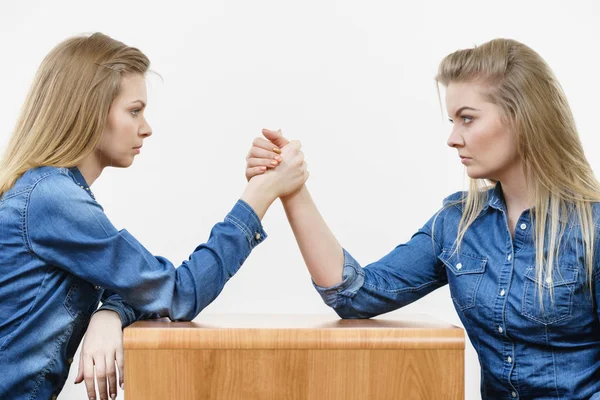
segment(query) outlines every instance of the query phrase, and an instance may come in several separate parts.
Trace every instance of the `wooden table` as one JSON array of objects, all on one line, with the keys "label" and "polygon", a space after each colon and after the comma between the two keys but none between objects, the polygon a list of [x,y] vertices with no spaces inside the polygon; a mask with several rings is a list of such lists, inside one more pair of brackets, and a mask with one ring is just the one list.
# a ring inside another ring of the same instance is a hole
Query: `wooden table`
[{"label": "wooden table", "polygon": [[341,320],[334,315],[276,315],[245,314],[241,315],[201,315],[193,322],[173,322],[162,320],[137,322],[124,330],[125,368],[125,400],[180,399],[223,399],[227,400],[276,399],[346,400],[383,399],[464,399],[464,333],[462,329],[426,316],[397,317],[393,319]]}]

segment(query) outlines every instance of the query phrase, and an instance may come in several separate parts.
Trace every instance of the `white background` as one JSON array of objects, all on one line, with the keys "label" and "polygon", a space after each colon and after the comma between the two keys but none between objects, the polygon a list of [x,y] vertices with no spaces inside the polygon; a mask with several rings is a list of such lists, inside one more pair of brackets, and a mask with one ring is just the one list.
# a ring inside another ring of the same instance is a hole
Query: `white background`
[{"label": "white background", "polygon": [[[144,51],[163,80],[150,75],[148,117],[154,132],[129,170],[106,170],[92,188],[116,227],[129,229],[152,253],[165,256],[178,266],[200,242],[207,240],[212,225],[223,219],[243,190],[245,157],[252,140],[263,127],[282,128],[287,137],[302,140],[311,175],[308,185],[319,208],[339,240],[363,265],[380,258],[398,244],[407,240],[438,209],[444,196],[468,186],[456,152],[445,145],[451,126],[441,111],[433,78],[440,60],[448,53],[499,37],[514,38],[532,47],[548,61],[562,84],[574,113],[587,156],[596,172],[600,170],[599,128],[598,124],[600,1],[506,1],[500,2],[427,0],[415,2],[306,0],[302,1],[210,1],[128,2],[109,0],[89,2],[64,0],[48,2],[30,0],[0,4],[0,149],[4,149],[36,69],[51,48],[73,34],[100,31]],[[280,204],[276,201],[263,221],[270,238],[259,246],[213,304],[203,313],[324,313],[336,317],[315,293]],[[460,325],[446,287],[393,315],[423,313]],[[466,353],[466,399],[479,399],[479,363],[470,344]],[[85,398],[84,384],[74,385],[78,355],[60,399]]]}]

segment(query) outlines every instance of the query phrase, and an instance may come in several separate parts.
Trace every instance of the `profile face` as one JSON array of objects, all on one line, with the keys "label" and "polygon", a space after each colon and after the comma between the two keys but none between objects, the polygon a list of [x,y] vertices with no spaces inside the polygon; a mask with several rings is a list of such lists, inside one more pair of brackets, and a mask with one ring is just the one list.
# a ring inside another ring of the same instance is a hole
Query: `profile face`
[{"label": "profile face", "polygon": [[125,168],[132,164],[135,156],[140,153],[144,139],[152,135],[152,130],[145,118],[144,113],[147,102],[146,82],[144,76],[139,74],[122,77],[120,93],[112,102],[104,130],[95,153],[103,167],[111,166]]},{"label": "profile face", "polygon": [[462,163],[465,165],[468,176],[474,179],[489,179],[500,181],[510,177],[521,165],[517,150],[517,142],[516,133],[503,119],[503,112],[500,107],[488,101],[484,96],[486,88],[480,84],[469,82],[452,82],[447,86],[446,95],[446,105],[452,125],[452,131],[447,142],[448,146],[457,149]]}]

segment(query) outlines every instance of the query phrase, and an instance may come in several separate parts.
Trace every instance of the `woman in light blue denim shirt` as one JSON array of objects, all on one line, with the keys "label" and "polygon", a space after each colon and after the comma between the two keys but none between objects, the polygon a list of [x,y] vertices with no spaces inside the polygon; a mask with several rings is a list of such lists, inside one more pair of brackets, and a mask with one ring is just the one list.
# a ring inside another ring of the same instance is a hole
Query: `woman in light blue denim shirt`
[{"label": "woman in light blue denim shirt", "polygon": [[[447,144],[456,150],[470,178],[470,191],[455,193],[444,200],[444,206],[405,243],[398,246],[381,259],[362,268],[339,244],[323,220],[305,187],[282,200],[291,226],[315,285],[325,301],[343,318],[366,318],[394,310],[418,299],[448,283],[455,307],[478,354],[481,366],[481,391],[483,399],[600,399],[600,325],[598,313],[600,282],[598,255],[600,186],[585,157],[566,98],[551,70],[540,56],[527,46],[513,40],[497,39],[472,49],[460,50],[449,55],[441,62],[436,80],[446,87],[446,105],[453,128]],[[274,144],[284,149],[287,142],[278,132],[264,131],[267,140],[252,147],[248,168],[258,165]]]},{"label": "woman in light blue denim shirt", "polygon": [[[92,195],[90,187],[106,166],[129,167],[152,131],[143,113],[147,102],[145,77],[150,61],[138,50],[98,33],[69,39],[52,49],[39,69],[0,167],[0,372],[0,399],[55,399],[67,379],[70,363],[90,322],[90,330],[84,342],[77,381],[85,379],[89,398],[95,398],[94,372],[97,378],[99,398],[117,397],[115,361],[122,379],[123,362],[121,329],[138,319],[157,316],[180,320],[191,320],[218,295],[229,278],[235,274],[254,247],[267,238],[260,221],[271,203],[278,197],[299,189],[308,177],[298,142],[273,158],[280,168],[249,182],[241,198],[222,222],[215,225],[207,242],[198,246],[187,261],[177,268],[165,258],[154,256],[126,230],[116,230]],[[100,300],[104,305],[93,316]]]}]

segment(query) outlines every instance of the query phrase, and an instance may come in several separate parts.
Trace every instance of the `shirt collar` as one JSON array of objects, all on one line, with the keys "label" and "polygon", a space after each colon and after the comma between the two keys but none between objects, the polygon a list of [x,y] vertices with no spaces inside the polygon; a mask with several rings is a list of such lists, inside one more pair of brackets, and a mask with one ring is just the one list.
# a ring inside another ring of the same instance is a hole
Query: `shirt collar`
[{"label": "shirt collar", "polygon": [[491,207],[501,211],[505,211],[505,202],[501,185],[502,184],[498,181],[493,188],[488,190],[488,199],[482,211],[485,211],[489,207]]},{"label": "shirt collar", "polygon": [[90,188],[85,179],[80,171],[77,167],[72,167],[68,170],[72,173],[72,177],[77,184],[79,186],[83,189],[95,200],[95,198]]},{"label": "shirt collar", "polygon": [[[481,212],[486,211],[489,206],[490,207],[503,212],[507,212],[506,211],[505,201],[500,181],[498,181],[493,188],[488,190],[488,199]],[[561,221],[568,221],[569,217],[572,213],[573,209],[569,208],[568,215],[566,216],[559,213],[558,219]],[[552,213],[550,209],[549,208],[547,212],[550,216]],[[528,210],[531,212],[533,211],[534,207],[532,207]]]}]

